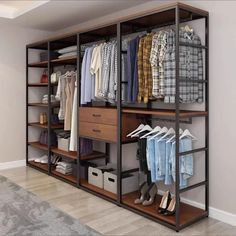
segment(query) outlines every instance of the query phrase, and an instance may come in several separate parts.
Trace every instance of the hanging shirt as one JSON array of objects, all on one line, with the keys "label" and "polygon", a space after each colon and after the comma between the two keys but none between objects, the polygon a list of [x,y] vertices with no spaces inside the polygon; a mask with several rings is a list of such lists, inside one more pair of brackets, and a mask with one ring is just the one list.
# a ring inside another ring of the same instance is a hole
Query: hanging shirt
[{"label": "hanging shirt", "polygon": [[67,78],[63,75],[62,74],[59,78],[57,90],[55,98],[60,101],[60,106],[58,116],[59,120],[64,120],[65,115],[66,103],[66,97],[65,88],[66,82],[65,78]]}]

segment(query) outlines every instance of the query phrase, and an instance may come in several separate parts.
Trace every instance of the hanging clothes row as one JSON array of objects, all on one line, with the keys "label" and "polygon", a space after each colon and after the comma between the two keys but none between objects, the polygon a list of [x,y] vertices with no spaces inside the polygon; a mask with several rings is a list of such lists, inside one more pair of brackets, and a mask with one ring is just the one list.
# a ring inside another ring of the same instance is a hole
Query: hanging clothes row
[{"label": "hanging clothes row", "polygon": [[[170,185],[176,181],[175,159],[176,155],[175,151],[176,147],[175,136],[175,130],[172,128],[169,129],[165,127],[162,128],[158,126],[153,129],[148,125],[140,125],[137,129],[128,135],[132,137],[138,137],[138,144],[137,157],[139,161],[140,166],[140,170],[146,174],[150,174],[151,182],[163,181],[165,185]],[[189,178],[193,176],[193,154],[187,154],[189,155],[180,156],[179,161],[180,171],[179,175],[180,179],[180,188],[187,187],[187,182]],[[180,153],[181,152],[189,151],[193,149],[192,144],[192,140],[197,140],[187,129],[184,131],[180,129],[179,146]]]},{"label": "hanging clothes row", "polygon": [[[128,102],[142,102],[146,103],[150,100],[162,99],[166,103],[175,103],[176,83],[176,76],[175,72],[176,68],[175,51],[176,51],[175,46],[176,37],[174,29],[168,29],[157,32],[153,32],[140,36],[138,36],[128,42],[127,52],[128,74]],[[203,56],[201,48],[190,46],[181,46],[179,48],[179,75],[180,83],[179,87],[180,93],[180,103],[186,103],[203,102],[203,85],[201,82],[203,79]],[[179,36],[180,43],[187,43],[198,46],[202,44],[199,36],[195,34],[189,26],[185,26],[180,29]]]}]

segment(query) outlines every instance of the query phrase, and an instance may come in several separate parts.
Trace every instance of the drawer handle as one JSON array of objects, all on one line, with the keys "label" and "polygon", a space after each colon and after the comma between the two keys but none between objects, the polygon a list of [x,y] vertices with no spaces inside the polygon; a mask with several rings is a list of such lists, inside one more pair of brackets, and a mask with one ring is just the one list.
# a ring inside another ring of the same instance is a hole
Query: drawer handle
[{"label": "drawer handle", "polygon": [[102,131],[100,130],[94,129],[91,131],[99,133]]},{"label": "drawer handle", "polygon": [[101,115],[99,114],[92,114],[93,117],[101,117]]}]

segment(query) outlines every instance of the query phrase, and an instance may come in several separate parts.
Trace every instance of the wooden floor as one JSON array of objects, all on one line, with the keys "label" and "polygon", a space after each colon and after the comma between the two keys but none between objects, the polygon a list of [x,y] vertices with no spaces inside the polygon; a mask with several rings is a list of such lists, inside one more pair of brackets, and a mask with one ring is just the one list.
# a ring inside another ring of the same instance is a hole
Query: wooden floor
[{"label": "wooden floor", "polygon": [[8,178],[25,189],[39,196],[43,200],[47,201],[57,208],[80,220],[83,223],[105,235],[157,235],[205,235],[236,235],[236,227],[231,226],[213,219],[208,218],[185,229],[178,233],[165,227],[122,208],[116,206],[106,201],[58,180],[52,177],[50,177],[31,168],[22,167],[14,169],[1,171],[0,174]]}]

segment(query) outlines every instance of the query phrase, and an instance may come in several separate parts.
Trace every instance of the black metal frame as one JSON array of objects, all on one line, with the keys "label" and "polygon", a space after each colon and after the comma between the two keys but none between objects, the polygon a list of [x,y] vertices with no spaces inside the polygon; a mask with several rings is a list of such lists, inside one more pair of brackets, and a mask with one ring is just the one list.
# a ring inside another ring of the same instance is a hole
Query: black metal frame
[{"label": "black metal frame", "polygon": [[[121,72],[122,68],[121,61],[121,57],[122,53],[127,53],[126,51],[122,51],[122,26],[130,22],[119,22],[116,24],[117,34],[117,47],[118,51],[117,60],[118,65],[117,104],[116,102],[118,127],[117,134],[117,154],[117,171],[118,175],[117,194],[117,200],[112,199],[100,193],[98,193],[80,184],[80,172],[81,164],[79,152],[80,148],[79,123],[79,115],[80,109],[77,109],[77,134],[78,138],[77,143],[77,187],[111,202],[157,222],[170,228],[178,231],[208,216],[209,212],[209,17],[207,13],[201,13],[201,10],[196,10],[178,4],[170,6],[156,12],[156,14],[170,10],[174,10],[175,14],[174,24],[176,35],[176,49],[175,53],[176,67],[176,84],[175,107],[175,119],[153,117],[149,115],[146,115],[146,120],[151,123],[154,120],[161,120],[167,122],[174,122],[175,125],[176,137],[179,137],[179,131],[180,123],[192,124],[192,117],[182,120],[179,113],[181,112],[179,98],[180,97],[179,84],[182,81],[179,77],[179,46],[189,46],[198,47],[205,50],[205,79],[199,82],[205,85],[205,110],[208,114],[201,117],[205,119],[205,147],[199,148],[186,152],[179,152],[179,138],[176,139],[176,179],[175,186],[176,204],[175,225],[169,223],[142,211],[129,206],[122,202],[122,178],[125,173],[132,173],[137,171],[139,169],[136,168],[124,171],[122,169],[122,145],[124,144],[121,139],[122,135],[122,114],[121,87],[122,83]],[[205,152],[205,180],[182,189],[179,188],[179,157],[185,155],[199,152]],[[205,46],[198,46],[182,43],[179,42],[179,33],[180,23],[185,22],[185,21],[181,19],[180,12],[181,10],[188,11],[192,17],[193,14],[198,15],[198,18],[205,18]],[[184,224],[180,224],[180,217],[181,213],[180,208],[180,194],[187,191],[194,189],[201,186],[205,186],[205,211],[203,215],[195,218]],[[81,87],[80,83],[81,71],[81,35],[85,33],[77,33],[77,100],[78,108],[81,106],[80,101],[80,93]],[[29,82],[28,65],[29,60],[28,56],[30,48],[38,49],[42,49],[42,46],[35,44],[27,45],[26,50],[26,103],[28,103],[28,80]],[[51,117],[52,109],[50,97],[52,86],[49,78],[48,91],[49,102],[48,107],[48,140],[50,141],[51,124]],[[27,104],[26,117],[26,164],[39,170],[40,169],[31,165],[28,161],[28,106]],[[50,78],[50,73],[52,67],[50,57],[50,48],[52,42],[48,41],[47,43],[48,57],[49,58],[47,66]],[[139,30],[149,30],[166,24],[149,27],[143,27]],[[109,156],[110,148],[110,144],[106,142],[106,156]],[[51,160],[49,160],[48,170],[48,174],[51,175]],[[49,141],[48,148],[48,155],[51,156],[51,143]],[[65,182],[70,183],[69,181],[54,175],[53,176]],[[147,108],[152,108],[152,102],[147,104]],[[95,34],[95,40],[101,40],[102,36],[97,39],[97,35]],[[139,31],[136,26],[135,31]],[[104,38],[108,37],[106,34]],[[108,160],[106,157],[106,164]],[[145,16],[149,16],[147,13]],[[44,48],[46,43],[44,42]]]}]

